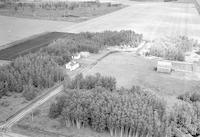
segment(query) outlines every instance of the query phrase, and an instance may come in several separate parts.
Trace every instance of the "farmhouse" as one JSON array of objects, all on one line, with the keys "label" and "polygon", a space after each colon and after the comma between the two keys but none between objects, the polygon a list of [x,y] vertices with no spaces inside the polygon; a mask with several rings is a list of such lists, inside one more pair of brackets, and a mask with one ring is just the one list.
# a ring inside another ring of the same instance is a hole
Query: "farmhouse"
[{"label": "farmhouse", "polygon": [[67,67],[65,68],[71,71],[76,70],[78,67],[79,69],[80,64],[74,61],[71,61],[65,65]]},{"label": "farmhouse", "polygon": [[172,69],[172,63],[167,61],[158,61],[157,64],[157,72],[166,73],[171,73]]}]

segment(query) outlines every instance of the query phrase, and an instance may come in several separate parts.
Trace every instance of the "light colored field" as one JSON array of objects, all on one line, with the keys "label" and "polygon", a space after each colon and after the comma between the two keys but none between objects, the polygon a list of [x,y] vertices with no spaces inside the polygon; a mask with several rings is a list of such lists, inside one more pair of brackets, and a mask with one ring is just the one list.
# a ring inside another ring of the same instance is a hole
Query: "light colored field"
[{"label": "light colored field", "polygon": [[136,32],[144,34],[144,38],[151,40],[160,37],[166,36],[184,35],[195,38],[200,39],[200,17],[193,3],[186,3],[164,2],[143,2],[125,1],[121,0],[122,3],[130,5],[129,7],[123,9],[110,14],[81,23],[71,26],[73,27],[68,27],[64,29],[61,29],[61,31],[78,32],[87,31],[91,31],[96,32],[94,31],[112,30],[131,29],[136,31]]},{"label": "light colored field", "polygon": [[54,21],[38,20],[34,19],[29,19],[10,17],[4,16],[0,16],[0,45],[6,44],[11,42],[25,38],[36,34],[45,32],[50,31],[55,31],[65,27],[69,26],[75,23],[70,22]]}]

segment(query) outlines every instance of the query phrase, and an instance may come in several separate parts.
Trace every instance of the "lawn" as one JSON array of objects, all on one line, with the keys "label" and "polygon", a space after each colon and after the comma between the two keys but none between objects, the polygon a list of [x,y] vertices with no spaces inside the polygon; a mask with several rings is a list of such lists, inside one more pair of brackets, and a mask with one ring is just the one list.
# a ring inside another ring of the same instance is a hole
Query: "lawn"
[{"label": "lawn", "polygon": [[191,76],[189,77],[187,74],[175,72],[171,74],[166,74],[158,73],[153,70],[156,65],[157,61],[156,59],[154,60],[147,59],[142,57],[138,56],[131,52],[121,52],[113,54],[112,54],[106,57],[84,75],[94,74],[98,72],[103,74],[104,75],[112,75],[112,76],[116,77],[118,87],[125,86],[123,87],[129,88],[134,85],[140,85],[146,87],[153,88],[159,91],[159,93],[171,95],[173,94],[177,95],[178,94],[186,91],[191,90],[192,87],[195,87],[198,82],[194,80],[196,78]]},{"label": "lawn", "polygon": [[1,98],[0,101],[0,123],[2,123],[12,115],[16,113],[19,110],[26,106],[28,102],[23,98],[21,94],[12,94],[12,96],[6,97]]},{"label": "lawn", "polygon": [[167,74],[157,73],[154,69],[155,65],[156,67],[157,60],[153,60],[142,58],[144,57],[136,56],[134,53],[130,52],[121,52],[113,54],[112,54],[106,57],[101,61],[94,67],[85,73],[84,75],[88,75],[97,73],[101,73],[103,75],[110,75],[115,77],[116,78],[118,87],[124,86],[122,87],[130,88],[134,85],[139,85],[143,87],[148,88],[154,91],[154,93],[158,95],[166,100],[169,106],[172,106],[175,102],[176,104],[177,100],[176,97],[181,94],[185,92],[195,90],[199,88],[199,77],[197,77],[197,75],[190,73],[174,72],[171,74]]}]

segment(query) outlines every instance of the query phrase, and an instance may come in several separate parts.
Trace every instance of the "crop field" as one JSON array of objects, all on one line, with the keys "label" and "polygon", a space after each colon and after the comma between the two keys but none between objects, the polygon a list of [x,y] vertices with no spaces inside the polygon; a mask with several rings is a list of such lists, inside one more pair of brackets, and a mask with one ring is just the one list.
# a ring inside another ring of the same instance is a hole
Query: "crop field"
[{"label": "crop field", "polygon": [[54,40],[55,40],[67,34],[63,33],[55,32],[52,32],[50,33],[44,34],[35,38],[22,42],[17,43],[10,47],[0,50],[0,59],[3,60],[10,60],[14,59],[19,56],[22,55],[24,55],[30,52],[34,52],[38,50],[42,47],[46,46]]},{"label": "crop field", "polygon": [[143,34],[145,39],[149,40],[153,40],[157,38],[168,36],[173,36],[184,35],[193,38],[199,39],[200,33],[200,20],[199,15],[194,4],[193,3],[175,2],[140,2],[130,1],[128,2],[123,2],[129,5],[129,7],[123,9],[107,15],[87,21],[85,22],[61,29],[61,31],[79,32],[86,31],[94,31],[113,30],[130,29],[142,34]]},{"label": "crop field", "polygon": [[21,39],[29,37],[33,35],[40,34],[38,33],[51,32],[55,31],[58,29],[69,26],[75,24],[71,22],[53,21],[42,20],[30,19],[19,18],[4,16],[0,16],[0,26],[4,26],[2,27],[0,27],[0,46],[6,44],[10,43],[14,41],[21,40]]}]

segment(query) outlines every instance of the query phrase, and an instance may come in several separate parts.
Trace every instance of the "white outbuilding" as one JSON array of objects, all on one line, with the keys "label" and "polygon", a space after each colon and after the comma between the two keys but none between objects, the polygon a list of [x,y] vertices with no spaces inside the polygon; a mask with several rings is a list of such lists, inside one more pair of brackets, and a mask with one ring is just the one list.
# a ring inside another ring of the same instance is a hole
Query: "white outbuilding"
[{"label": "white outbuilding", "polygon": [[77,54],[73,56],[72,55],[72,59],[73,59],[77,60],[81,58],[81,56],[79,52],[78,54]]},{"label": "white outbuilding", "polygon": [[171,73],[172,69],[172,63],[168,61],[158,61],[157,64],[157,72],[166,73]]},{"label": "white outbuilding", "polygon": [[74,61],[71,61],[65,65],[67,67],[65,68],[71,71],[75,70],[80,67],[80,64]]},{"label": "white outbuilding", "polygon": [[80,56],[85,58],[89,56],[91,54],[88,52],[80,52]]}]

